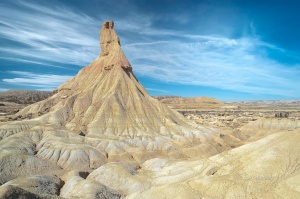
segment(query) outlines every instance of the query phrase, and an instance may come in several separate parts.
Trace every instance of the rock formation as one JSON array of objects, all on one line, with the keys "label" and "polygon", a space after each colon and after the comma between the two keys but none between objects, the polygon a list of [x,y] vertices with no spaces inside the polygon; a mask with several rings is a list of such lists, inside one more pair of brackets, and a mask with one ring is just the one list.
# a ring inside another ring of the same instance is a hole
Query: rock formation
[{"label": "rock formation", "polygon": [[[117,192],[112,189],[120,185],[124,186],[127,177],[134,184],[138,185],[142,179],[129,178],[132,174],[124,172],[124,180],[112,185],[104,179],[99,178],[99,173],[108,171],[112,174],[114,170],[110,169],[122,170],[124,164],[105,165],[109,162],[124,162],[131,167],[138,168],[140,164],[151,158],[178,158],[207,157],[231,148],[220,137],[216,130],[202,127],[184,117],[150,96],[134,75],[132,68],[122,50],[119,38],[114,29],[114,23],[110,21],[103,24],[100,35],[101,54],[90,64],[84,68],[74,77],[59,87],[51,97],[24,108],[14,116],[18,118],[31,118],[20,121],[2,123],[0,127],[1,150],[0,157],[0,174],[1,184],[6,183],[15,185],[13,180],[34,175],[47,175],[54,179],[53,175],[60,176],[69,171],[91,172],[96,169],[95,174],[85,179],[80,177],[66,179],[66,186],[61,194],[67,197],[74,197],[78,193],[69,189],[86,183],[93,187],[103,186],[101,190],[90,190],[91,195],[106,194],[115,197],[128,194],[132,190],[137,190],[137,188],[125,188]],[[40,192],[30,190],[32,193],[40,195]],[[21,189],[29,190],[19,185]],[[90,191],[86,190],[81,195]]]},{"label": "rock formation", "polygon": [[89,137],[98,138],[102,138],[114,136],[118,138],[153,137],[156,135],[164,135],[169,136],[173,134],[178,134],[182,135],[187,131],[197,131],[196,126],[190,122],[185,120],[182,116],[163,105],[149,96],[147,92],[134,76],[131,66],[124,54],[121,48],[119,39],[115,31],[113,22],[105,22],[101,30],[100,43],[102,52],[92,63],[83,69],[73,78],[58,88],[55,95],[48,99],[27,107],[18,113],[19,115],[34,114],[38,112],[47,113],[39,119],[46,123],[51,123],[67,129],[78,134],[81,133]]},{"label": "rock formation", "polygon": [[[20,111],[17,115],[29,115],[33,116],[37,113],[43,113],[43,115],[31,120],[13,123],[3,127],[0,133],[3,137],[13,133],[8,129],[13,129],[14,133],[31,129],[42,124],[55,131],[57,135],[48,135],[40,140],[37,146],[37,156],[56,164],[65,169],[75,169],[76,166],[73,161],[68,159],[76,156],[84,151],[86,157],[82,157],[80,167],[93,169],[106,162],[105,158],[100,158],[99,153],[108,156],[108,161],[114,161],[125,160],[139,163],[153,157],[190,157],[194,156],[203,157],[218,153],[226,148],[219,146],[212,135],[212,130],[201,127],[192,122],[187,120],[181,115],[149,96],[147,92],[134,75],[131,66],[122,50],[119,38],[114,29],[114,23],[110,21],[103,24],[100,36],[101,53],[91,64],[84,68],[74,77],[59,87],[55,92],[56,94],[47,99],[29,106]],[[210,153],[198,153],[209,148]],[[88,165],[84,165],[89,158],[92,162]],[[58,135],[58,131],[63,134]],[[97,151],[90,148],[94,147]]]}]

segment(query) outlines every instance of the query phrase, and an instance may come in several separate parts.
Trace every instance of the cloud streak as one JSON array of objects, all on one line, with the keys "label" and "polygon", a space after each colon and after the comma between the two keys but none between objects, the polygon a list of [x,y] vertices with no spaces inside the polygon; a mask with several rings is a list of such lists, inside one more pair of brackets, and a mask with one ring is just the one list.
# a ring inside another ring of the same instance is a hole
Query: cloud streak
[{"label": "cloud streak", "polygon": [[218,88],[255,94],[267,94],[293,97],[297,97],[299,89],[296,83],[297,79],[300,75],[299,66],[293,66],[282,64],[267,57],[267,49],[280,50],[257,39],[258,38],[245,37],[238,39],[233,39],[218,37],[205,37],[194,35],[194,42],[185,43],[181,41],[172,41],[161,43],[154,43],[151,45],[129,45],[124,47],[130,54],[131,60],[136,72],[141,75],[149,76],[160,81],[180,83],[190,85],[208,86]]},{"label": "cloud streak", "polygon": [[0,59],[14,61],[20,63],[29,63],[37,65],[41,65],[45,67],[46,66],[51,67],[64,69],[77,71],[79,70],[74,69],[61,66],[52,64],[50,64],[46,62],[33,61],[24,59],[17,58],[1,57],[0,58]]},{"label": "cloud streak", "polygon": [[[23,58],[35,60],[37,59],[45,61],[57,62],[63,65],[67,63],[77,65],[87,64],[91,61],[91,57],[96,57],[99,52],[99,40],[91,33],[98,30],[99,22],[92,18],[82,13],[77,13],[61,6],[55,7],[49,7],[22,1],[15,1],[0,8],[0,24],[1,28],[0,37],[12,41],[16,42],[16,46],[4,46],[0,47],[0,52],[8,54],[7,58]],[[92,29],[88,30],[82,27],[88,27]]]},{"label": "cloud streak", "polygon": [[170,91],[160,89],[150,88],[146,88],[147,91],[154,91],[162,93],[167,93]]},{"label": "cloud streak", "polygon": [[[172,30],[155,27],[153,21],[160,21],[159,16],[148,16],[138,12],[132,6],[129,16],[115,16],[115,27],[121,38],[121,44],[135,71],[141,77],[146,76],[164,82],[171,82],[188,85],[205,86],[234,91],[255,94],[268,94],[282,96],[299,97],[300,89],[298,88],[300,72],[299,65],[290,65],[279,62],[269,57],[269,51],[275,51],[281,53],[288,53],[287,51],[260,39],[253,22],[249,25],[253,33],[249,35],[243,35],[238,38],[234,38],[224,34],[216,35],[180,30]],[[65,6],[60,3],[53,5],[43,5],[29,1],[15,1],[8,3],[0,3],[0,38],[17,43],[9,46],[1,45],[0,51],[3,55],[0,59],[13,60],[20,63],[24,62],[66,69],[65,64],[84,66],[91,62],[99,54],[99,30],[100,22],[111,17],[108,12],[103,12],[96,17]],[[4,78],[4,82],[12,84],[26,84],[38,88],[52,89],[71,77],[62,75],[47,75],[16,71],[10,73],[20,77],[10,79]],[[183,24],[189,23],[191,17],[188,13],[183,13],[181,18],[176,20]],[[154,91],[165,92],[157,88],[149,88]],[[39,80],[45,80],[44,85],[39,85]],[[80,68],[70,68],[75,71]],[[116,7],[115,9],[124,9]]]},{"label": "cloud streak", "polygon": [[63,83],[72,77],[72,76],[63,75],[43,74],[34,73],[21,71],[8,71],[7,73],[13,74],[13,75],[17,76],[16,78],[4,79],[2,81],[9,84],[20,85],[24,86],[35,87],[39,89],[37,90],[49,90],[47,91],[53,90],[59,85]]}]

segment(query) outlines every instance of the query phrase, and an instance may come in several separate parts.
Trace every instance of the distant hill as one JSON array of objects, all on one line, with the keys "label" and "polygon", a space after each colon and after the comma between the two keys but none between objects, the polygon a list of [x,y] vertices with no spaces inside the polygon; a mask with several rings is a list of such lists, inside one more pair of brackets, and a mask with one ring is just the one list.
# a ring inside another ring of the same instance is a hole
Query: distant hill
[{"label": "distant hill", "polygon": [[240,104],[238,105],[255,106],[299,106],[300,104],[300,100],[251,100],[247,101],[241,101],[229,102],[231,103]]},{"label": "distant hill", "polygon": [[190,97],[172,96],[155,96],[153,97],[161,101],[163,103],[172,105],[170,104],[222,104],[224,103],[214,98],[207,97],[203,96],[197,97]]},{"label": "distant hill", "polygon": [[26,90],[7,90],[9,91],[1,92],[0,93],[0,102],[8,102],[20,104],[31,104],[45,99],[53,95],[53,93],[51,92],[44,91]]}]

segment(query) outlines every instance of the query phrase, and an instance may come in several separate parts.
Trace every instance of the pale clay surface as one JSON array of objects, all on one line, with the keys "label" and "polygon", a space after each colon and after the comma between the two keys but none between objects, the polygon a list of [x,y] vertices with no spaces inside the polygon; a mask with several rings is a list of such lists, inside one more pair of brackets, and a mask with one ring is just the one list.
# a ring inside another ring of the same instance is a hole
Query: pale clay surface
[{"label": "pale clay surface", "polygon": [[[197,124],[151,97],[133,74],[132,68],[122,50],[119,39],[114,29],[114,25],[112,21],[103,23],[100,39],[101,53],[91,64],[84,68],[74,77],[59,87],[54,95],[47,99],[25,108],[15,115],[34,115],[33,119],[0,123],[0,198],[148,198],[300,198],[300,123],[296,120],[271,118],[259,118],[244,124],[242,119],[224,117],[224,121],[235,122],[239,124],[237,132],[219,128],[215,121],[214,126]],[[202,121],[198,116],[189,116]]]}]

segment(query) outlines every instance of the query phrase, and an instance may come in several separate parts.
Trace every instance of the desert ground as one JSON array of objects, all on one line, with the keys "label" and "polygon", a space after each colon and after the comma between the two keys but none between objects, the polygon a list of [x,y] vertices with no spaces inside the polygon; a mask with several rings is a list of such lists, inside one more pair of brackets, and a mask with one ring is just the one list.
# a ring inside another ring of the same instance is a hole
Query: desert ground
[{"label": "desert ground", "polygon": [[[286,169],[282,155],[291,152],[283,150],[276,152],[281,147],[279,141],[271,145],[267,142],[273,143],[277,136],[280,140],[280,135],[285,133],[298,135],[300,124],[300,101],[295,100],[275,101],[248,101],[222,102],[212,98],[203,97],[193,98],[187,98],[176,96],[153,96],[164,104],[182,114],[185,118],[205,127],[217,130],[221,139],[230,145],[221,153],[217,152],[204,158],[187,157],[183,158],[154,158],[138,164],[127,163],[122,161],[108,163],[100,167],[102,171],[83,171],[75,170],[59,174],[54,174],[49,180],[49,175],[35,175],[35,172],[29,174],[30,178],[16,178],[9,181],[3,179],[0,189],[4,198],[16,198],[20,196],[27,198],[68,198],[122,198],[128,195],[128,198],[159,198],[163,196],[167,198],[184,198],[189,197],[196,198],[257,198],[261,196],[265,198],[299,198],[297,177],[282,182],[278,185],[268,185],[266,190],[254,185],[256,183],[264,184],[269,181],[274,182],[278,175],[286,175],[277,170],[269,173],[243,173],[243,171],[231,169],[231,176],[225,175],[222,180],[251,185],[251,192],[261,192],[248,197],[246,192],[248,187],[242,189],[242,185],[237,186],[242,190],[234,196],[228,195],[224,187],[219,194],[207,192],[207,196],[199,190],[201,194],[194,195],[194,187],[186,183],[187,179],[197,179],[194,175],[199,175],[197,180],[204,179],[200,184],[207,183],[211,185],[220,165],[224,164],[216,163],[212,160],[224,155],[231,158],[234,164],[246,164],[247,160],[241,156],[246,155],[252,160],[258,161],[255,156],[264,155],[260,141],[268,143],[264,150],[269,150],[275,156],[280,153],[279,157],[274,157]],[[18,117],[16,113],[25,107],[53,95],[52,91],[47,93],[27,91],[27,96],[38,95],[34,101],[19,104],[14,100],[18,96],[23,96],[17,91],[9,91],[8,98],[2,98],[0,105],[1,114],[0,119],[2,123],[12,121],[20,121],[27,118]],[[272,169],[274,162],[268,160],[259,160]],[[268,192],[278,186],[282,189],[275,195]],[[289,164],[295,164],[296,169],[299,161],[288,158]],[[292,186],[288,183],[294,183],[295,187],[286,193],[283,189]],[[155,183],[144,185],[143,181],[147,181],[150,176]],[[105,180],[95,180],[104,176]],[[284,144],[293,144],[288,141]],[[25,184],[32,182],[30,186]],[[273,147],[277,148],[274,153]],[[135,175],[140,176],[135,179]],[[20,164],[14,162],[11,164]]]},{"label": "desert ground", "polygon": [[60,86],[54,92],[8,91],[0,94],[0,198],[160,198],[296,198],[300,198],[300,101],[295,100],[277,101],[246,101],[224,102],[209,97],[151,96],[134,75],[133,68],[127,59],[123,51],[112,21],[103,22],[100,35],[101,53],[93,62],[81,70],[77,75]]}]

